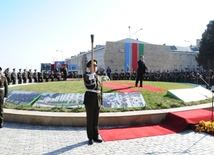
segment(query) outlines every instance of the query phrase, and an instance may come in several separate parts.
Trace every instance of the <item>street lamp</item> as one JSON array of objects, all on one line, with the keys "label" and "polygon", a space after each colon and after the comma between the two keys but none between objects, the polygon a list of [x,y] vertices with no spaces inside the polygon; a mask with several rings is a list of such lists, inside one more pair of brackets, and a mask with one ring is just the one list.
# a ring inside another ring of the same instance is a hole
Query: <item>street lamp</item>
[{"label": "street lamp", "polygon": [[183,41],[189,43],[190,48],[192,45],[192,43],[190,41],[186,40]]},{"label": "street lamp", "polygon": [[139,30],[132,34],[130,34],[130,26],[128,27],[129,29],[129,38],[138,32],[142,30],[144,29],[142,28],[139,29]]},{"label": "street lamp", "polygon": [[63,60],[63,51],[59,50],[56,50],[56,52],[61,52],[62,54],[62,62]]}]

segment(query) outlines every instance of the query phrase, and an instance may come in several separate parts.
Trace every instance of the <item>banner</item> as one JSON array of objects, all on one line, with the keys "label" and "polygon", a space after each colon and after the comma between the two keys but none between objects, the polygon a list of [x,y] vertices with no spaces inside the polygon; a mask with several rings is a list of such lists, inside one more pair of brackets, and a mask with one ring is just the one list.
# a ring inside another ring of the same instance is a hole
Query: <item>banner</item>
[{"label": "banner", "polygon": [[30,105],[34,104],[34,103],[41,95],[41,93],[36,92],[32,92],[16,91],[9,91],[9,94],[6,100],[4,101],[7,103],[19,105]]},{"label": "banner", "polygon": [[41,63],[41,72],[47,71],[50,72],[51,70],[51,63]]},{"label": "banner", "polygon": [[73,64],[69,63],[68,66],[68,71],[78,71],[78,64]]},{"label": "banner", "polygon": [[65,61],[55,61],[54,70],[56,72],[61,72],[63,64],[64,65],[65,65]]},{"label": "banner", "polygon": [[137,92],[133,92],[131,93],[104,93],[103,102],[103,106],[109,108],[127,108],[142,107],[146,106],[146,103],[141,93]]},{"label": "banner", "polygon": [[[66,94],[60,93],[43,93],[39,99],[35,102],[33,106],[50,107],[60,107],[69,108],[84,107],[83,103],[84,95],[85,94],[77,93]],[[144,98],[143,98],[141,93],[137,92],[133,92],[131,93],[104,93],[103,100],[103,107],[110,108],[127,108],[142,107],[146,106],[146,104]]]},{"label": "banner", "polygon": [[59,93],[43,93],[39,99],[35,102],[33,106],[50,107],[60,107],[69,108],[84,107],[83,102],[84,94],[74,93],[69,94]]},{"label": "banner", "polygon": [[[83,103],[84,97],[84,93],[40,93],[30,92],[14,91],[10,91],[8,98],[6,99],[6,103],[8,103],[20,105],[30,105],[40,107],[58,107],[69,108],[84,107]],[[139,92],[132,92],[130,93],[104,93],[103,96],[103,107],[110,108],[127,108],[142,107],[146,106],[146,103],[141,93]]]}]

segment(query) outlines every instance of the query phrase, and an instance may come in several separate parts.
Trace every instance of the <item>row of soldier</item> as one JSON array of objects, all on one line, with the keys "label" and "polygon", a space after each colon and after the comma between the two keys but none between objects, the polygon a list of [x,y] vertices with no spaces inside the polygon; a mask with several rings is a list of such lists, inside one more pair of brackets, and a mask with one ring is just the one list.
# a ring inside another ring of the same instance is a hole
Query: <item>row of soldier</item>
[{"label": "row of soldier", "polygon": [[[200,70],[192,71],[191,72],[186,69],[185,71],[181,72],[176,69],[172,72],[168,71],[162,72],[159,71],[151,72],[146,71],[145,75],[144,73],[144,80],[147,81],[157,81],[176,82],[183,82],[201,84],[205,84],[203,80],[205,80],[208,84],[212,85],[212,82],[214,78],[214,75],[212,69],[205,71],[201,72]],[[124,72],[124,70],[121,70],[120,74],[116,69],[115,72],[110,74],[109,78],[113,80],[135,80],[137,76],[137,73],[134,71],[130,73],[131,72]],[[102,74],[105,75],[105,72]]]},{"label": "row of soldier", "polygon": [[[156,81],[177,82],[183,82],[201,84],[205,84],[203,80],[204,79],[208,84],[212,86],[214,75],[212,69],[202,72],[199,70],[189,72],[187,69],[185,71],[181,72],[175,69],[172,73],[167,70],[166,72],[155,71],[157,72],[149,72],[147,71],[144,75],[144,80],[147,81]],[[62,79],[66,81],[67,75],[63,76],[63,72],[53,72],[55,71],[48,72],[50,71],[39,72],[35,69],[33,73],[32,72],[30,68],[27,72],[25,68],[23,71],[20,68],[18,73],[15,72],[15,68],[14,67],[13,72],[9,73],[9,68],[7,68],[4,72],[4,73],[6,77],[9,82],[8,83],[16,84],[16,81],[18,81],[18,84],[25,83],[32,83],[34,79],[34,82],[42,82],[45,80],[46,82],[50,81],[54,81],[56,80],[61,81]],[[119,74],[118,70],[114,70],[116,71],[109,76],[110,75],[108,75],[111,80],[136,80],[137,74],[135,71],[131,72],[125,72],[123,69]],[[76,72],[69,75],[68,76],[69,78],[77,77],[77,73]],[[100,75],[107,75],[105,71],[104,72],[98,71]]]},{"label": "row of soldier", "polygon": [[[48,82],[50,78],[50,81],[54,81],[56,80],[61,81],[62,75],[62,73],[58,72],[50,71],[52,72],[47,71],[41,72],[37,72],[36,68],[33,73],[31,69],[30,68],[28,72],[26,69],[19,69],[20,70],[16,73],[15,67],[11,73],[9,70],[9,68],[6,68],[4,72],[5,77],[7,78],[8,84],[13,83],[11,84],[16,84],[17,81],[19,85],[20,84],[25,83],[39,82],[43,82],[45,80],[47,82]],[[62,78],[65,79],[67,78]]]}]

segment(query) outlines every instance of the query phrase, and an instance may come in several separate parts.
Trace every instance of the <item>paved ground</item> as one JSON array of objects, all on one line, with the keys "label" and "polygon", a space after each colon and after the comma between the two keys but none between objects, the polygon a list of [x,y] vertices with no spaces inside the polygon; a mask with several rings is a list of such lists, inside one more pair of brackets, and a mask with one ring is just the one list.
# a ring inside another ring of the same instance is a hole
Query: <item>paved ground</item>
[{"label": "paved ground", "polygon": [[85,128],[79,127],[65,127],[43,126],[31,125],[23,124],[9,123],[5,122],[4,128],[0,129],[0,154],[3,155],[59,155],[57,154],[64,155],[70,154],[73,155],[161,155],[179,155],[183,154],[192,155],[203,155],[214,154],[214,136],[204,133],[197,133],[191,130],[186,130],[180,133],[162,136],[158,136],[142,138],[127,140],[113,141],[100,143],[95,143],[89,147],[87,141]]}]

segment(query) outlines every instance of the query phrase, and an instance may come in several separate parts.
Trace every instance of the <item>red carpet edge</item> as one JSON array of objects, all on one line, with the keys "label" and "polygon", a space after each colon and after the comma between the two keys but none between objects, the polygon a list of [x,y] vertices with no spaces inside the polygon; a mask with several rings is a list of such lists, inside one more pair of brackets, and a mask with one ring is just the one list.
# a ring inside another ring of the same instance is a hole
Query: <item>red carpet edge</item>
[{"label": "red carpet edge", "polygon": [[153,136],[156,136],[169,134],[178,133],[182,131],[190,124],[197,124],[202,120],[207,121],[211,120],[211,116],[212,112],[209,110],[202,109],[198,109],[196,110],[190,110],[178,112],[169,112],[166,117],[165,121],[163,123],[150,125],[146,125],[131,127],[106,128],[100,129],[99,132],[103,140],[105,141],[124,140],[138,138]]}]

